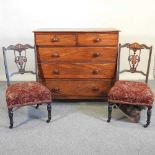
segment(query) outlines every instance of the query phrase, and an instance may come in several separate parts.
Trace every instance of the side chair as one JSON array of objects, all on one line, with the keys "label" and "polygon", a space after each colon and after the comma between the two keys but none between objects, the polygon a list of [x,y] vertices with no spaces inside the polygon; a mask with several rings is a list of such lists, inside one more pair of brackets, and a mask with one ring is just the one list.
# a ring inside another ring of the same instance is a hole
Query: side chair
[{"label": "side chair", "polygon": [[[137,107],[142,107],[147,108],[147,122],[144,126],[144,127],[148,127],[150,123],[151,115],[151,110],[153,105],[154,99],[154,95],[149,86],[148,85],[148,79],[150,66],[152,50],[152,46],[150,47],[144,44],[134,43],[131,44],[127,43],[123,45],[119,44],[119,48],[117,66],[117,80],[116,82],[109,92],[108,97],[108,118],[107,122],[110,122],[112,113],[112,107],[113,105],[117,105],[118,107],[123,105]],[[119,74],[124,73],[124,72],[129,73],[135,74],[136,73],[142,74],[145,78],[145,82],[130,81],[124,80],[119,80]],[[123,51],[123,54],[127,53],[128,60],[129,64],[129,68],[124,70],[120,71],[120,59],[124,59],[121,54]],[[146,72],[144,72],[144,67],[141,69],[139,69],[139,64],[142,63],[142,60],[146,60]],[[148,54],[148,61],[146,56],[145,55],[145,59],[141,59],[142,54],[144,57],[144,53],[145,51],[147,56]]]},{"label": "side chair", "polygon": [[[8,111],[9,118],[10,120],[10,124],[9,129],[13,128],[13,111],[15,108],[19,108],[24,106],[33,105],[37,105],[36,108],[37,108],[42,104],[47,104],[48,117],[47,122],[48,123],[50,122],[51,118],[51,107],[52,99],[50,90],[38,82],[33,81],[29,82],[24,82],[10,83],[10,78],[15,75],[18,74],[23,74],[27,73],[36,74],[36,80],[37,78],[37,69],[36,65],[35,66],[35,71],[30,71],[26,70],[26,67],[28,59],[26,54],[31,51],[33,51],[35,55],[35,52],[34,47],[27,44],[23,45],[24,44],[17,44],[15,45],[11,45],[5,48],[6,47],[1,48],[3,49],[4,63],[6,76],[7,82],[8,87],[6,91],[6,99]],[[16,66],[17,66],[17,71],[15,72],[9,73],[8,63],[9,63],[11,59],[10,58],[8,62],[7,58],[11,52],[14,56],[13,61],[14,61]],[[36,64],[36,55],[35,56],[35,64]]]}]

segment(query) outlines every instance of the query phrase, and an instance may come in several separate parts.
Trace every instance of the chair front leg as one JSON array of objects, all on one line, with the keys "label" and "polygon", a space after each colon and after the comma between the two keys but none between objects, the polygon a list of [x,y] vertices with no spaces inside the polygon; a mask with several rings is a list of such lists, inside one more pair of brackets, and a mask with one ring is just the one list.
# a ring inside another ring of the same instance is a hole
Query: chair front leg
[{"label": "chair front leg", "polygon": [[112,111],[112,104],[108,103],[108,118],[107,122],[109,123],[111,119]]},{"label": "chair front leg", "polygon": [[49,123],[51,119],[51,112],[52,108],[51,107],[51,103],[49,104],[47,104],[48,117],[48,120],[45,122]]},{"label": "chair front leg", "polygon": [[147,122],[144,126],[144,128],[148,127],[151,121],[150,122],[152,110],[152,106],[150,107],[148,107],[147,114],[147,121],[145,122]]},{"label": "chair front leg", "polygon": [[10,120],[10,124],[9,128],[12,129],[13,127],[13,108],[9,108],[8,111],[9,118]]}]

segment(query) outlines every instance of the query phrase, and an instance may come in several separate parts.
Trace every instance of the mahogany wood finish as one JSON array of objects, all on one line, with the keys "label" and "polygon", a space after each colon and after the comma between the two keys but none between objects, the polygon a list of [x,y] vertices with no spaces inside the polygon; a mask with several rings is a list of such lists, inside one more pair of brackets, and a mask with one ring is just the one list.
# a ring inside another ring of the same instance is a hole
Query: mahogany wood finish
[{"label": "mahogany wood finish", "polygon": [[53,99],[106,99],[108,93],[110,89],[113,85],[116,79],[116,67],[118,44],[119,31],[114,29],[41,29],[34,31],[34,33],[38,64],[38,80],[45,85],[50,89],[53,95]]},{"label": "mahogany wood finish", "polygon": [[73,34],[64,34],[48,33],[40,33],[36,35],[36,44],[39,45],[44,45],[59,46],[75,46],[76,44],[76,36]]},{"label": "mahogany wood finish", "polygon": [[115,47],[78,47],[58,47],[54,48],[44,47],[39,47],[38,49],[39,59],[38,57],[38,62],[59,62],[67,61],[72,62],[109,62],[116,62],[117,50],[117,48]]},{"label": "mahogany wood finish", "polygon": [[49,89],[50,89],[54,96],[58,97],[64,99],[62,98],[67,98],[68,96],[73,99],[74,98],[86,98],[87,100],[87,97],[92,98],[90,97],[95,98],[99,97],[102,98],[106,96],[114,82],[115,81],[111,79],[107,80],[97,79],[90,80],[88,79],[84,80],[78,79],[70,79],[72,80],[64,79],[47,79],[40,82],[44,83],[43,84],[47,85]]},{"label": "mahogany wood finish", "polygon": [[43,78],[85,78],[115,78],[115,74],[114,71],[116,67],[116,64],[114,63],[108,63],[102,64],[94,63],[89,64],[77,63],[70,64],[66,63],[52,63],[48,64],[42,63],[40,64],[38,64],[38,68],[40,72],[39,71],[39,76]]},{"label": "mahogany wood finish", "polygon": [[118,37],[117,33],[102,33],[98,32],[100,33],[87,33],[79,34],[78,37],[78,44],[81,46],[117,46],[118,42]]}]

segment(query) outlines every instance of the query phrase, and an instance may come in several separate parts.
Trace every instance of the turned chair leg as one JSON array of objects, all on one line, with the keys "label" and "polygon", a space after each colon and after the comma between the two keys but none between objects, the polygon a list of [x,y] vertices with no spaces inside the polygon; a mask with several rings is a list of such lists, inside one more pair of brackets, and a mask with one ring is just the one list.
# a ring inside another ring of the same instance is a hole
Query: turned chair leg
[{"label": "turned chair leg", "polygon": [[39,108],[39,104],[37,104],[35,108],[38,109]]},{"label": "turned chair leg", "polygon": [[111,119],[112,111],[112,104],[108,103],[108,118],[107,122],[109,123]]},{"label": "turned chair leg", "polygon": [[148,107],[147,114],[147,121],[145,122],[147,122],[144,126],[144,128],[148,127],[151,121],[149,120],[151,119],[152,107]]},{"label": "turned chair leg", "polygon": [[49,123],[51,119],[51,112],[52,108],[51,107],[51,103],[49,104],[47,104],[48,117],[48,120],[45,122]]},{"label": "turned chair leg", "polygon": [[10,124],[9,128],[12,129],[13,127],[13,108],[9,108],[8,111],[9,118],[10,120]]}]

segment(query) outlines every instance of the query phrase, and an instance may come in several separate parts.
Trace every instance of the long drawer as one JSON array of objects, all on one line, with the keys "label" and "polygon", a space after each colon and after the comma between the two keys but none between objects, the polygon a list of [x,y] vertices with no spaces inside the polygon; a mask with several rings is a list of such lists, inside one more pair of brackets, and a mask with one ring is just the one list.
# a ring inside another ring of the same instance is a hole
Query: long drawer
[{"label": "long drawer", "polygon": [[59,61],[82,62],[92,62],[90,61],[97,62],[108,62],[108,61],[112,62],[116,62],[117,51],[117,47],[77,47],[62,47],[64,48],[58,47],[53,47],[55,48],[49,47],[39,47],[38,50],[38,62],[49,62],[56,61],[61,62]]},{"label": "long drawer", "polygon": [[38,65],[39,73],[39,77],[46,78],[114,78],[115,76],[116,67],[116,63],[106,63],[100,64],[102,63],[97,64],[97,63],[92,64],[88,63],[68,63],[70,64],[64,63],[41,63],[39,64]]},{"label": "long drawer", "polygon": [[77,98],[77,99],[81,97],[89,97],[87,98],[94,97],[103,97],[107,96],[108,93],[110,89],[114,83],[114,81],[113,79],[99,80],[101,79],[92,80],[86,79],[88,80],[79,80],[71,79],[63,80],[65,79],[57,80],[50,80],[46,79],[39,81],[45,85],[51,90],[53,98],[61,98],[59,99],[68,98]]}]

